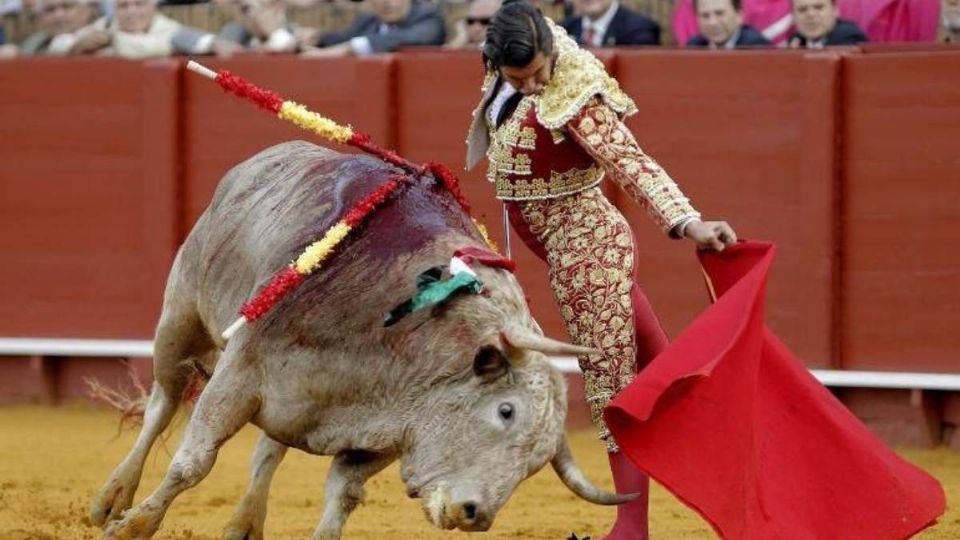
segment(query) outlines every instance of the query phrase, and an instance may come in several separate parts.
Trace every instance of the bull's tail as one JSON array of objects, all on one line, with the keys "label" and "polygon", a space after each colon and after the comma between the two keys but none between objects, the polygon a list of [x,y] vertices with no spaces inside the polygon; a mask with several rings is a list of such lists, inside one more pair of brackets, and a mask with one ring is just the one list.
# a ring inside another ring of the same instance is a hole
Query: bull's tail
[{"label": "bull's tail", "polygon": [[[143,419],[150,396],[150,392],[146,385],[142,382],[137,371],[131,363],[125,362],[129,382],[128,386],[119,388],[105,384],[95,377],[87,377],[83,379],[87,387],[87,396],[93,401],[104,405],[108,408],[120,413],[118,428],[118,433],[128,429],[142,425]],[[191,376],[183,393],[182,400],[183,404],[192,404],[199,396],[209,376],[201,369],[197,369]]]},{"label": "bull's tail", "polygon": [[83,378],[87,388],[87,395],[95,402],[101,403],[121,414],[118,431],[141,424],[149,397],[149,391],[141,381],[136,370],[130,362],[126,363],[128,378],[133,388],[116,388],[102,383],[99,379],[91,377]]}]

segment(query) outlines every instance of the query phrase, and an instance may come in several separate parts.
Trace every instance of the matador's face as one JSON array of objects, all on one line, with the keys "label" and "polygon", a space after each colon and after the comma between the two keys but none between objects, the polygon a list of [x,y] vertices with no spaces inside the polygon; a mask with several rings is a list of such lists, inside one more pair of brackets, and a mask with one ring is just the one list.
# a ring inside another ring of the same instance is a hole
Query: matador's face
[{"label": "matador's face", "polygon": [[499,68],[501,76],[518,91],[526,96],[540,94],[552,77],[553,58],[538,52],[527,66],[519,67],[503,66]]}]

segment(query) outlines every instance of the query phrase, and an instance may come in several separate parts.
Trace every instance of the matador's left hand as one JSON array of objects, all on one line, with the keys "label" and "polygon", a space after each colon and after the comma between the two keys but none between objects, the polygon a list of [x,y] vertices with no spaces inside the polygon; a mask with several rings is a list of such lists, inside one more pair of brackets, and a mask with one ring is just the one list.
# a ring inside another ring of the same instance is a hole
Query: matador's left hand
[{"label": "matador's left hand", "polygon": [[721,251],[726,247],[737,243],[737,237],[733,228],[724,221],[694,221],[686,226],[683,235],[697,243],[699,249],[711,249],[717,251]]}]

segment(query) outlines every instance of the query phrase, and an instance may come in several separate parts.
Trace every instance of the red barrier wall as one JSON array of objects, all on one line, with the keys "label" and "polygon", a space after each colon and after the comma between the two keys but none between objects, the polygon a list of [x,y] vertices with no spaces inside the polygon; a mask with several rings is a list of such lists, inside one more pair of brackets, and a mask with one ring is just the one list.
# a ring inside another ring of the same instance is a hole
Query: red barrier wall
[{"label": "red barrier wall", "polygon": [[[625,90],[636,100],[640,112],[628,121],[642,147],[663,165],[707,219],[728,219],[741,237],[770,240],[778,244],[778,256],[769,284],[768,318],[771,328],[811,366],[828,366],[831,360],[833,313],[833,188],[835,180],[835,100],[840,58],[834,55],[775,54],[741,51],[731,53],[630,51],[618,54],[616,75]],[[692,244],[668,239],[624,193],[617,200],[632,224],[639,248],[639,279],[670,335],[675,335],[708,303]]]},{"label": "red barrier wall", "polygon": [[177,242],[176,235],[175,185],[179,63],[171,61],[142,64],[105,60],[72,59],[9,63],[3,65],[3,83],[0,87],[0,124],[4,131],[0,148],[0,244],[3,253],[0,269],[0,332],[3,336],[110,337],[151,337],[166,277]]},{"label": "red barrier wall", "polygon": [[[957,371],[959,260],[950,246],[950,227],[960,216],[955,170],[960,104],[960,52],[844,53],[649,51],[602,52],[641,110],[629,123],[648,152],[659,159],[708,217],[728,218],[743,236],[777,241],[780,253],[770,285],[769,321],[795,351],[813,366]],[[174,60],[143,64],[98,59],[16,61],[5,65],[1,94],[0,227],[0,335],[148,338],[151,334],[174,248],[207,203],[214,187],[229,167],[265,147],[287,139],[311,137],[233,98],[225,97],[208,81],[182,72]],[[462,168],[466,128],[479,95],[481,68],[476,53],[419,52],[361,60],[302,60],[288,57],[246,58],[216,63],[341,121],[351,123],[414,160],[438,160]],[[640,251],[640,279],[670,333],[675,335],[706,303],[690,243],[667,240],[622,194],[611,193],[634,225]],[[563,335],[543,267],[515,240],[515,251],[534,311],[550,334]],[[498,240],[501,211],[480,171],[463,175],[464,189]]]},{"label": "red barrier wall", "polygon": [[892,369],[926,371],[957,371],[960,345],[960,262],[955,230],[960,213],[960,53],[924,53],[878,54],[850,57],[845,62],[843,205],[842,211],[844,276],[841,294],[844,367],[855,369]]}]

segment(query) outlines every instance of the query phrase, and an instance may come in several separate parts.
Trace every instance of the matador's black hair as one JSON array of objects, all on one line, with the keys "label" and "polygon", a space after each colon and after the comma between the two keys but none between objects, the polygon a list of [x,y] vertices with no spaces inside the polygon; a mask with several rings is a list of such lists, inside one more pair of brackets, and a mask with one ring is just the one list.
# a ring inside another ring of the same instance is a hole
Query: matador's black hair
[{"label": "matador's black hair", "polygon": [[487,30],[483,53],[485,63],[494,70],[502,66],[515,67],[523,67],[529,64],[539,52],[547,56],[552,54],[554,45],[552,33],[540,10],[524,0],[507,0],[494,16]]}]

